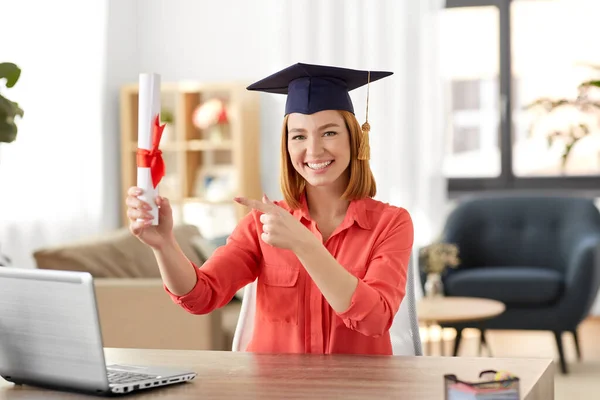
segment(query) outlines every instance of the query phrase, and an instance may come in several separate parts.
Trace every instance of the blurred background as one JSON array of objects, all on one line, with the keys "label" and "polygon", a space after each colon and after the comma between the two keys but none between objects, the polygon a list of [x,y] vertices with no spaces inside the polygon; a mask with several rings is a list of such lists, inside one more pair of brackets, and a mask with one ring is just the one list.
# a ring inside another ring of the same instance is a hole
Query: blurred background
[{"label": "blurred background", "polygon": [[[0,0],[0,62],[13,62],[22,70],[18,83],[10,89],[0,86],[0,93],[23,108],[24,116],[17,120],[18,138],[10,143],[0,143],[0,252],[19,268],[42,267],[43,257],[53,257],[51,267],[77,269],[69,254],[84,245],[97,277],[109,277],[105,270],[116,267],[111,255],[118,254],[125,266],[114,269],[119,277],[140,277],[144,274],[128,270],[142,255],[127,254],[110,240],[127,240],[124,201],[126,188],[135,184],[135,149],[137,145],[137,86],[139,73],[159,73],[162,82],[161,115],[169,133],[162,143],[168,174],[161,183],[160,192],[175,201],[177,223],[195,228],[202,240],[192,244],[200,259],[224,241],[243,212],[229,201],[235,195],[279,197],[279,145],[285,96],[245,92],[245,86],[296,62],[335,65],[349,68],[393,71],[395,75],[370,85],[371,163],[378,185],[377,199],[407,208],[415,220],[416,250],[443,238],[448,216],[465,199],[522,195],[582,198],[595,203],[600,191],[600,136],[599,129],[600,53],[598,49],[600,2],[593,0],[295,0],[92,0],[17,1]],[[596,286],[591,286],[580,310],[584,316],[600,314]],[[351,93],[359,123],[365,122],[366,90],[366,86]],[[588,282],[600,274],[594,263]],[[155,268],[150,257],[145,268]],[[417,284],[422,296],[424,281]],[[90,250],[98,242],[103,248]]]},{"label": "blurred background", "polygon": [[[443,109],[442,96],[446,86],[469,75],[491,85],[493,70],[469,71],[454,64],[446,83],[441,76],[438,29],[439,21],[446,21],[446,30],[465,23],[456,19],[469,16],[451,13],[441,19],[430,12],[441,7],[441,2],[275,1],[96,1],[85,4],[65,0],[48,3],[31,1],[4,4],[5,23],[0,27],[3,36],[2,59],[16,64],[23,70],[19,83],[5,93],[22,107],[26,116],[19,121],[18,141],[1,145],[2,217],[2,252],[10,254],[17,265],[32,265],[31,249],[114,229],[122,225],[121,213],[124,201],[122,184],[136,184],[127,175],[122,143],[136,141],[137,114],[127,111],[128,104],[137,105],[135,86],[130,98],[122,94],[130,84],[136,85],[140,73],[159,73],[164,87],[207,84],[230,85],[232,92],[294,63],[301,62],[393,71],[395,75],[372,86],[369,114],[373,149],[372,166],[378,181],[379,199],[409,208],[422,222],[419,229],[425,243],[431,238],[443,214],[448,183],[441,168],[446,146],[442,131],[452,115]],[[279,143],[285,96],[259,94],[250,120],[259,119],[258,131],[244,117],[239,120],[239,140],[256,152],[254,164],[243,164],[260,171],[260,185],[249,192],[279,198]],[[193,113],[200,103],[229,96],[218,89],[191,89],[198,93],[193,103],[188,99],[176,107],[173,98],[188,90],[181,87],[162,93],[163,115],[183,113],[178,122],[184,140],[201,137]],[[366,86],[351,93],[359,121],[365,120]],[[168,175],[182,174],[175,156],[165,148]],[[167,176],[161,189],[166,197],[170,180]],[[235,115],[240,109],[233,107],[229,112]],[[255,151],[252,142],[260,142]]]}]

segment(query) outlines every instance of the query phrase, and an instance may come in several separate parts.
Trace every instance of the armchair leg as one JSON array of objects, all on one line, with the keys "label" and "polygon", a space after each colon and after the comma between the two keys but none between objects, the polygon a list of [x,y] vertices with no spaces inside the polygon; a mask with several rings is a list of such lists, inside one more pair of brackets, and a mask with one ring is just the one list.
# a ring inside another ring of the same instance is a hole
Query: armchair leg
[{"label": "armchair leg", "polygon": [[577,331],[577,329],[573,329],[571,332],[573,336],[575,344],[576,352],[578,360],[581,361],[582,357],[581,355],[581,351],[579,339]]},{"label": "armchair leg", "polygon": [[459,348],[461,339],[462,337],[462,328],[460,329],[456,329],[456,335],[454,343],[453,356],[456,357],[458,353]]},{"label": "armchair leg", "polygon": [[492,356],[491,349],[486,339],[485,333],[485,329],[480,329],[480,339],[479,354],[481,357],[482,353],[482,352],[484,345],[487,350],[488,354],[490,357]]},{"label": "armchair leg", "polygon": [[559,354],[559,359],[560,363],[561,371],[563,374],[567,374],[568,372],[565,359],[564,354],[562,339],[562,332],[556,331],[552,332],[554,333],[556,343]]}]

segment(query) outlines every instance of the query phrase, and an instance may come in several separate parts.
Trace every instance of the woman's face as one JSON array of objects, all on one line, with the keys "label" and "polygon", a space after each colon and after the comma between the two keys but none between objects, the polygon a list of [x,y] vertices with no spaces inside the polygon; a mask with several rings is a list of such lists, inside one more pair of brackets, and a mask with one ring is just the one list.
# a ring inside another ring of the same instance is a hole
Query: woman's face
[{"label": "woman's face", "polygon": [[290,114],[288,118],[288,137],[287,142],[290,159],[296,171],[312,186],[327,186],[347,179],[346,173],[350,160],[350,148],[349,133],[343,118],[336,110],[326,110],[310,115],[295,113]]}]

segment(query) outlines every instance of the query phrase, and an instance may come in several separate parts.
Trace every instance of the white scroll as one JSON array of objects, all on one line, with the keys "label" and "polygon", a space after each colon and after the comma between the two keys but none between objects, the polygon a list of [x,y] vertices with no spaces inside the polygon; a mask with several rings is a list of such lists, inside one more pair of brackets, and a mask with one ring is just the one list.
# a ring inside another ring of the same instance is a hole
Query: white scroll
[{"label": "white scroll", "polygon": [[[159,114],[160,110],[160,75],[152,73],[148,74],[139,74],[138,130],[138,149],[143,150],[153,151],[153,133],[155,125],[155,121]],[[158,210],[155,199],[158,194],[158,185],[154,187],[151,170],[150,166],[141,166],[138,158],[137,169],[137,186],[143,190],[143,194],[138,197],[149,204],[153,208],[150,212],[154,218],[151,225],[158,225],[159,221],[158,214]]]}]

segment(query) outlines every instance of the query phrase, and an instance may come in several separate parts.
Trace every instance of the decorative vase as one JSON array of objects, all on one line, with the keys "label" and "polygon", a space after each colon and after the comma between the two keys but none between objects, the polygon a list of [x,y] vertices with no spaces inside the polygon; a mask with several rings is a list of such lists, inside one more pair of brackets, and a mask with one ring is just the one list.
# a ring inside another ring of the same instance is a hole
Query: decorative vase
[{"label": "decorative vase", "polygon": [[218,123],[209,128],[209,137],[212,142],[217,143],[221,143],[224,141],[226,125]]},{"label": "decorative vase", "polygon": [[444,289],[443,284],[440,273],[428,273],[424,288],[425,288],[425,297],[429,298],[438,297],[444,297]]}]

